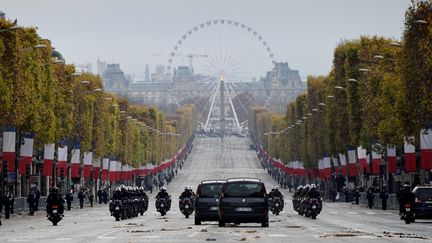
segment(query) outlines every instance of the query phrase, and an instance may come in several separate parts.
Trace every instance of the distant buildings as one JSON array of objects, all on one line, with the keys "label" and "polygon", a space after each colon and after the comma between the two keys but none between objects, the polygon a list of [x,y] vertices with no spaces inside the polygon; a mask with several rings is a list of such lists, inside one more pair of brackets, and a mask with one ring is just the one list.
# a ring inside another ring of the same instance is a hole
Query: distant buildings
[{"label": "distant buildings", "polygon": [[0,10],[0,19],[5,19],[6,16],[4,12]]}]

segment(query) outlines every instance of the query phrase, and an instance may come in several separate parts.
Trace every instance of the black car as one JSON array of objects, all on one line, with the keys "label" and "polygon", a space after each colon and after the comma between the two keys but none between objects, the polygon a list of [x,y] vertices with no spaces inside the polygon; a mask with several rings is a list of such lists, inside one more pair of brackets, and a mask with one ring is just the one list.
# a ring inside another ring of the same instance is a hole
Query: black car
[{"label": "black car", "polygon": [[415,217],[421,219],[431,219],[432,217],[432,187],[430,186],[419,186],[414,188],[413,192],[415,195]]},{"label": "black car", "polygon": [[218,205],[219,195],[224,182],[226,181],[221,180],[205,180],[200,183],[197,188],[196,194],[195,207],[195,225],[200,225],[202,221],[219,221]]},{"label": "black car", "polygon": [[269,223],[269,218],[268,214],[269,210],[268,198],[264,184],[261,180],[253,178],[233,178],[227,180],[223,185],[219,198],[219,227],[224,227],[226,223],[233,223],[237,224],[244,223],[261,223],[262,227],[268,227]]}]

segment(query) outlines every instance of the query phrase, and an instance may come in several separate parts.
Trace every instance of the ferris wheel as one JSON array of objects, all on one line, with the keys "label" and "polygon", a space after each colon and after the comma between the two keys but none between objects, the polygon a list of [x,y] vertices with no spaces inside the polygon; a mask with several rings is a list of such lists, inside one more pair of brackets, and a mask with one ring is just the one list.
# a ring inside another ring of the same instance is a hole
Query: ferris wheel
[{"label": "ferris wheel", "polygon": [[192,103],[196,105],[198,112],[198,120],[207,127],[222,114],[226,115],[228,120],[231,120],[233,125],[239,127],[245,123],[250,106],[265,106],[271,99],[272,93],[261,80],[267,73],[273,69],[275,62],[274,55],[271,48],[262,35],[246,24],[231,20],[220,19],[203,22],[193,27],[181,36],[170,52],[167,69],[171,78],[170,93],[172,103],[181,106],[187,103]]}]

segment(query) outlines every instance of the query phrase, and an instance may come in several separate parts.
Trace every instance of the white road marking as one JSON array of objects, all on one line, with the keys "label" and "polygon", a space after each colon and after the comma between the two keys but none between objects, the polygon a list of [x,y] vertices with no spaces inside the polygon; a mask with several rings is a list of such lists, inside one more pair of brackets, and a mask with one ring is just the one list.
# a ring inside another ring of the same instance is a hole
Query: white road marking
[{"label": "white road marking", "polygon": [[56,241],[61,241],[72,240],[72,238],[56,238],[52,240]]},{"label": "white road marking", "polygon": [[366,214],[371,215],[375,215],[377,213],[373,212],[366,212]]},{"label": "white road marking", "polygon": [[354,215],[358,214],[358,212],[348,212],[348,214]]},{"label": "white road marking", "polygon": [[161,238],[161,236],[157,236],[153,235],[154,236],[140,236],[140,238],[152,239],[156,239]]},{"label": "white road marking", "polygon": [[116,237],[107,237],[107,235],[115,233],[124,229],[118,229],[116,230],[110,231],[102,234],[97,237],[97,238],[102,239],[113,239]]},{"label": "white road marking", "polygon": [[288,235],[280,234],[268,234],[269,237],[288,237]]},{"label": "white road marking", "polygon": [[27,242],[31,240],[23,239],[15,238],[17,239],[11,239],[7,241],[10,242]]},{"label": "white road marking", "polygon": [[186,237],[192,238],[196,236],[196,235],[200,233],[201,232],[194,232],[190,234]]}]

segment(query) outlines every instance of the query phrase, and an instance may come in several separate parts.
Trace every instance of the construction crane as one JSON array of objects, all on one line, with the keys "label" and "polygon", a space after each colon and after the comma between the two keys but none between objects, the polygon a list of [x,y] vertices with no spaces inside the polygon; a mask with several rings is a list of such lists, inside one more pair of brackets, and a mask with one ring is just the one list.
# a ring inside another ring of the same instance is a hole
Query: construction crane
[{"label": "construction crane", "polygon": [[[193,65],[192,65],[194,57],[195,58],[208,58],[208,55],[206,54],[194,54],[190,53],[188,54],[180,53],[176,53],[172,52],[170,55],[171,58],[175,56],[186,57],[189,59],[189,67],[192,72],[193,68]],[[163,56],[162,54],[158,53],[154,53],[153,56]]]}]

